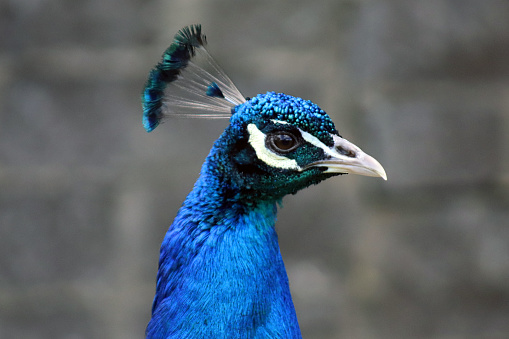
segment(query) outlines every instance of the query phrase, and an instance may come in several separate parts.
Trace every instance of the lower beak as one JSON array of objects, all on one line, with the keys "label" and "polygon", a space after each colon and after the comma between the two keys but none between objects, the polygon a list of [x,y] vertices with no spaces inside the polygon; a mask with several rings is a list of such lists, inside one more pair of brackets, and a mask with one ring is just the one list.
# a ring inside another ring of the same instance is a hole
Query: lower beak
[{"label": "lower beak", "polygon": [[327,167],[325,173],[348,173],[376,177],[380,177],[387,181],[387,176],[385,171],[381,164],[376,159],[365,153],[357,146],[347,140],[333,134],[334,144],[326,153],[327,158],[313,163],[306,166],[306,168],[315,167]]}]

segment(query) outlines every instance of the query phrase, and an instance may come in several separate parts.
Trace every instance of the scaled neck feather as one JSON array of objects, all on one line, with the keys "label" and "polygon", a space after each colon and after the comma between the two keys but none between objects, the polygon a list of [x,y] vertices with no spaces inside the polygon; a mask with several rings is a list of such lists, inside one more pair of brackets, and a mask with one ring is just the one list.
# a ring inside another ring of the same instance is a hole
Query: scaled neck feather
[{"label": "scaled neck feather", "polygon": [[223,182],[210,172],[206,161],[200,177],[184,203],[165,237],[161,249],[156,295],[154,301],[152,319],[147,329],[147,337],[180,338],[194,338],[197,332],[201,337],[214,338],[301,338],[300,332],[289,288],[287,276],[279,248],[277,235],[274,227],[277,209],[275,201],[266,201],[247,208],[226,198]]}]

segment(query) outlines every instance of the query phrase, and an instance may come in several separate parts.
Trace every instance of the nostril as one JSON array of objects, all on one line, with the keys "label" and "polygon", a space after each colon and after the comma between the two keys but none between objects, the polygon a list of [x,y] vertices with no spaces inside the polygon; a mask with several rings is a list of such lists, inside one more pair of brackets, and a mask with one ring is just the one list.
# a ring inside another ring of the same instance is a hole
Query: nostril
[{"label": "nostril", "polygon": [[348,157],[355,158],[356,156],[355,152],[351,151],[353,150],[346,149],[340,146],[336,146],[336,151],[340,154]]}]

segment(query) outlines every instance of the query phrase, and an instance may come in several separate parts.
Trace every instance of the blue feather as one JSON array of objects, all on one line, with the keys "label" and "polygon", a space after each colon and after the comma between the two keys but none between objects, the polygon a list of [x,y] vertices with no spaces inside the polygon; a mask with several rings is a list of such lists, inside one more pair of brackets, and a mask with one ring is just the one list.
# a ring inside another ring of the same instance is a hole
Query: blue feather
[{"label": "blue feather", "polygon": [[206,95],[213,97],[224,98],[224,95],[218,86],[215,82],[212,82],[208,87],[206,93]]}]

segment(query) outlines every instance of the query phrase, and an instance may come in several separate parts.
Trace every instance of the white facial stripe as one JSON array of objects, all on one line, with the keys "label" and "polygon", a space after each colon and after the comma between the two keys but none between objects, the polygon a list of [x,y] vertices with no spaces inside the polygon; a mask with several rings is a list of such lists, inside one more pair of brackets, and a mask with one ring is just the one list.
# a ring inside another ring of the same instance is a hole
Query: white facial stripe
[{"label": "white facial stripe", "polygon": [[278,120],[274,119],[272,119],[270,120],[274,123],[281,124],[288,124],[288,122]]},{"label": "white facial stripe", "polygon": [[300,167],[294,159],[290,159],[272,152],[266,148],[265,143],[265,139],[266,135],[258,129],[255,124],[249,124],[247,127],[249,134],[249,142],[255,151],[258,158],[268,165],[272,167],[283,169],[292,169],[300,171],[301,169]]},{"label": "white facial stripe", "polygon": [[[330,155],[333,156],[337,156],[338,154],[332,150],[320,141],[319,139],[312,135],[300,129],[299,130],[304,140],[317,147],[323,149],[325,153]],[[288,122],[272,119],[271,121],[274,123],[281,124],[288,124]]]},{"label": "white facial stripe", "polygon": [[299,129],[304,140],[317,147],[323,150],[325,154],[327,154],[336,158],[339,154],[328,147],[317,138],[314,136],[306,132]]}]

